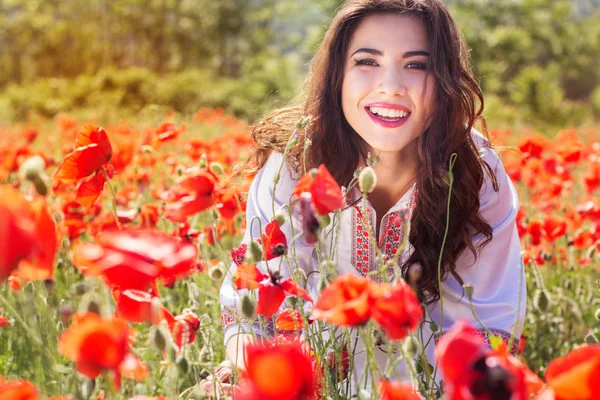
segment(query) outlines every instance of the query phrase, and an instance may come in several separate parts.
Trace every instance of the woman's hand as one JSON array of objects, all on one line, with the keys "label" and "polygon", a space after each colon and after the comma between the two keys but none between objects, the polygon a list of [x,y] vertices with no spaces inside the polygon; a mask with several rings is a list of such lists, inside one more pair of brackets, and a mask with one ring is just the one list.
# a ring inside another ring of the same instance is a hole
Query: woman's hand
[{"label": "woman's hand", "polygon": [[201,393],[211,398],[221,398],[224,396],[233,396],[235,389],[235,385],[231,384],[231,380],[234,376],[234,365],[230,360],[225,360],[216,368],[214,374],[209,375],[206,379],[202,380],[200,384],[201,389]]},{"label": "woman's hand", "polygon": [[226,350],[227,360],[223,361],[215,370],[214,374],[210,375],[201,382],[202,393],[206,395],[210,398],[219,398],[223,396],[232,396],[236,388],[231,382],[235,374],[235,369],[239,372],[245,370],[246,350],[246,346],[254,340],[252,335],[243,333],[236,336],[229,340]]}]

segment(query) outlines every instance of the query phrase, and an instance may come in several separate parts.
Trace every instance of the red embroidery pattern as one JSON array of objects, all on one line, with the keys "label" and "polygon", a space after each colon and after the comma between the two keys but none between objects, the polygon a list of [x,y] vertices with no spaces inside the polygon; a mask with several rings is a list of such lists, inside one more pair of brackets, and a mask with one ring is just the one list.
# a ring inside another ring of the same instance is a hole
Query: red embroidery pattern
[{"label": "red embroidery pattern", "polygon": [[273,317],[266,318],[257,315],[254,320],[253,324],[249,323],[248,318],[243,315],[236,307],[223,307],[221,311],[221,323],[224,331],[225,331],[232,326],[237,325],[242,325],[251,326],[253,325],[256,330],[263,331],[266,327],[266,333],[271,336],[274,336],[274,321]]},{"label": "red embroidery pattern", "polygon": [[[510,348],[510,353],[516,356],[519,346],[520,338],[518,337],[513,338],[512,346],[509,345],[509,341],[511,336],[511,333],[498,329],[488,329],[492,334],[500,337],[505,344]],[[491,343],[491,339],[486,330],[482,329],[478,329],[477,334],[484,339],[485,343],[488,348],[492,347]],[[445,334],[445,331],[442,335],[434,334],[434,339],[436,347],[439,341]]]},{"label": "red embroidery pattern", "polygon": [[[368,229],[366,223],[366,219],[363,215],[362,210],[362,206],[357,205],[352,208],[352,223],[353,227],[352,240],[352,248],[351,263],[359,273],[365,276],[370,272],[377,268],[376,261],[376,252],[371,240],[369,240]],[[385,215],[382,220],[381,224],[386,227],[383,231],[379,243],[379,248],[389,259],[393,258],[404,239],[406,222],[400,218],[401,211],[397,210]],[[409,201],[409,215],[416,206],[416,201],[418,194],[415,188]],[[373,216],[369,209],[368,221],[369,225],[373,228]]]}]

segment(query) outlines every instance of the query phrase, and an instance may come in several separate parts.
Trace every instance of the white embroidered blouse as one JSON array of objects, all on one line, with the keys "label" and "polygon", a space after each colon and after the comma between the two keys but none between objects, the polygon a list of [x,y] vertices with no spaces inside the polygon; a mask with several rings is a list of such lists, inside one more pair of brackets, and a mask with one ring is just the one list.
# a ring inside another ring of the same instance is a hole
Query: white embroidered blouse
[{"label": "white embroidered blouse", "polygon": [[[515,221],[519,206],[517,193],[497,154],[484,144],[485,139],[474,129],[472,135],[483,158],[495,172],[500,190],[496,193],[487,172],[480,193],[480,213],[493,229],[493,238],[479,253],[475,263],[470,250],[465,250],[456,262],[456,271],[465,282],[474,285],[472,303],[476,314],[489,330],[508,343],[511,333],[516,333],[511,350],[516,351],[518,340],[522,332],[526,306],[526,285],[519,238]],[[275,211],[290,203],[293,190],[299,177],[284,162],[273,197],[274,178],[283,163],[282,153],[273,153],[257,174],[249,190],[247,204],[247,227],[242,243],[261,236],[259,225],[263,227],[273,219],[273,198]],[[366,232],[365,219],[361,218],[362,201],[340,213],[339,241],[334,261],[340,273],[366,274],[376,268],[376,251]],[[257,318],[250,322],[241,313],[241,299],[246,290],[236,290],[232,277],[237,267],[233,262],[222,284],[220,295],[225,344],[239,333],[255,331],[260,336],[272,335],[275,316],[266,320]],[[401,224],[389,223],[403,209],[412,211],[417,194],[414,184],[383,217],[377,235],[378,243],[382,253],[392,257],[404,239],[406,221]],[[441,331],[446,332],[458,319],[466,319],[478,326],[463,288],[451,275],[442,282],[443,319]],[[317,285],[319,265],[315,247],[300,239],[294,243],[297,260],[308,276],[307,289],[314,300],[318,299]],[[440,335],[433,335],[429,323],[423,323],[417,336],[427,343],[430,336],[435,338],[424,348],[430,364],[435,365],[433,351]],[[355,378],[359,379],[365,364],[364,353],[360,342],[355,354]],[[439,302],[427,308],[426,318],[440,324]],[[286,236],[289,245],[293,237],[290,222],[286,221],[281,227]],[[383,369],[389,355],[378,349],[375,357]],[[290,269],[284,258],[280,271],[284,278],[290,277]],[[295,206],[292,223],[296,234],[301,231]],[[368,219],[374,231],[375,210],[368,204]],[[396,372],[405,377],[405,364],[399,362]],[[412,249],[409,244],[401,255],[401,261],[407,258]],[[279,268],[279,258],[269,261],[269,268]],[[362,196],[357,188],[350,196]],[[480,334],[490,342],[483,328]],[[481,235],[473,238],[474,243],[482,239]],[[264,262],[257,265],[265,272]],[[257,216],[261,223],[252,222]]]}]

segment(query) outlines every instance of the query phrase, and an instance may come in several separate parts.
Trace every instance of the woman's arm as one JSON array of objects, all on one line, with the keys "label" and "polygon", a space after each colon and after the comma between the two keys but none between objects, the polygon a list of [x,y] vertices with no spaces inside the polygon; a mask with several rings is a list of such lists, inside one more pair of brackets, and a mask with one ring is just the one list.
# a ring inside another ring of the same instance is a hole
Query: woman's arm
[{"label": "woman's arm", "polygon": [[[274,219],[273,211],[277,212],[290,201],[296,181],[292,177],[285,162],[281,170],[279,182],[275,185],[274,178],[282,165],[283,157],[282,153],[273,153],[254,178],[249,190],[246,209],[246,220],[247,226],[242,243],[248,244],[253,239],[259,238],[264,232],[265,226]],[[228,349],[235,348],[227,353],[234,355],[239,361],[239,343],[246,344],[249,340],[231,340],[238,336],[252,334],[258,337],[272,337],[274,333],[274,323],[276,316],[268,318],[257,316],[251,321],[241,313],[241,302],[244,295],[258,291],[238,290],[233,278],[238,265],[234,262],[231,266],[223,281],[220,292],[221,314],[225,345]],[[292,261],[290,266],[285,258],[278,257],[271,260],[267,263],[263,262],[255,264],[264,274],[269,270],[279,272],[282,281],[291,277],[291,270],[300,266],[308,276],[316,274],[309,274],[313,267],[312,256],[315,247],[298,240],[293,243],[293,236],[298,234],[302,230],[294,212],[290,221],[286,211],[287,221],[280,227],[286,237],[288,248],[288,259],[292,260],[294,253],[299,265]],[[230,342],[240,342],[234,346],[230,346]]]},{"label": "woman's arm", "polygon": [[[516,221],[519,205],[517,193],[498,156],[493,149],[482,147],[483,157],[495,173],[499,189],[496,193],[493,187],[491,180],[487,175],[480,192],[480,213],[493,229],[493,238],[479,253],[476,261],[468,249],[458,258],[456,271],[466,284],[472,284],[473,290],[471,302],[460,284],[450,275],[442,285],[443,307],[443,320],[440,325],[439,303],[432,309],[432,316],[435,322],[446,331],[459,319],[467,319],[481,330],[481,334],[489,339],[488,332],[481,323],[493,334],[501,337],[508,344],[509,337],[514,334],[513,351],[522,331],[525,315],[527,292],[526,294],[525,275]],[[477,248],[478,241],[484,238],[481,236],[472,238]]]}]

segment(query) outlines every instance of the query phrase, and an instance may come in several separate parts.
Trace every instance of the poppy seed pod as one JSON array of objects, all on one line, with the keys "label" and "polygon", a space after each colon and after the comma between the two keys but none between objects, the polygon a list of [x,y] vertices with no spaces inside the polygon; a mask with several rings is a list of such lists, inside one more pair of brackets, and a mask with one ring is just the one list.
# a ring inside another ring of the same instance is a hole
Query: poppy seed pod
[{"label": "poppy seed pod", "polygon": [[246,252],[246,261],[252,263],[257,263],[261,261],[263,256],[263,251],[261,245],[256,241],[254,240],[249,243],[248,248]]},{"label": "poppy seed pod", "polygon": [[366,167],[361,170],[359,177],[359,188],[362,194],[367,194],[372,192],[376,186],[377,182],[377,175],[372,167]]}]

